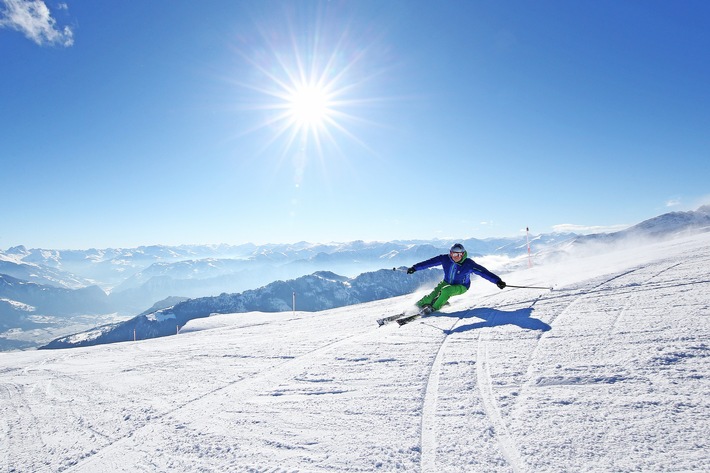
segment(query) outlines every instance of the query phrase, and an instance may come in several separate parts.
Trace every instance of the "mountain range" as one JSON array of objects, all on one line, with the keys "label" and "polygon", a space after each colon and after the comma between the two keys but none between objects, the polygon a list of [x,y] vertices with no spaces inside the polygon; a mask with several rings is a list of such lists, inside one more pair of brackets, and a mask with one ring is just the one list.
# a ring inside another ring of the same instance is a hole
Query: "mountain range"
[{"label": "mountain range", "polygon": [[[128,249],[51,250],[16,247],[0,252],[0,350],[35,346],[58,338],[62,329],[73,317],[84,316],[86,324],[85,329],[97,327],[97,320],[86,316],[113,314],[113,318],[125,321],[170,307],[186,299],[219,300],[226,294],[237,301],[248,296],[262,305],[251,305],[251,310],[287,310],[291,305],[290,291],[277,302],[254,294],[266,294],[280,283],[292,286],[314,281],[325,285],[340,284],[337,294],[350,291],[354,294],[311,305],[308,297],[299,297],[299,309],[315,310],[374,299],[352,290],[352,279],[373,272],[381,277],[395,277],[392,271],[376,272],[384,267],[406,266],[446,251],[455,240],[410,241],[315,244],[309,243],[254,245],[186,245],[177,247],[153,246]],[[695,231],[710,228],[710,206],[704,206],[695,211],[666,213],[619,232],[588,235],[561,233],[535,235],[530,241],[536,263],[554,259],[570,251],[593,250],[595,243],[611,244],[639,238],[661,238],[685,231]],[[475,258],[495,256],[488,267],[495,271],[508,271],[527,264],[527,239],[523,237],[479,240],[470,238],[460,240]],[[218,313],[224,310],[217,304],[212,312]],[[379,280],[378,284],[387,285],[387,281]],[[17,338],[25,340],[18,345]]]},{"label": "mountain range", "polygon": [[441,278],[441,271],[433,269],[419,271],[411,275],[406,274],[405,267],[398,270],[383,270],[365,273],[355,278],[349,278],[325,271],[287,281],[277,281],[258,289],[234,294],[222,294],[218,296],[189,299],[167,308],[144,313],[126,321],[108,325],[54,340],[42,348],[49,349],[79,347],[173,335],[190,320],[207,317],[213,314],[240,313],[257,311],[268,312],[286,312],[296,307],[301,311],[318,311],[394,297],[414,292],[421,287],[435,285]]},{"label": "mountain range", "polygon": [[[177,247],[153,246],[125,249],[54,250],[30,249],[20,246],[0,252],[0,273],[40,284],[71,289],[97,285],[110,294],[117,309],[131,312],[171,295],[195,297],[252,289],[279,279],[289,279],[324,270],[352,277],[365,272],[412,263],[447,250],[456,240],[410,240],[412,241],[372,242],[355,241],[344,243],[318,244],[303,242],[293,244],[241,245],[186,245]],[[471,256],[496,255],[515,257],[526,253],[526,237],[513,238],[469,239],[458,240],[466,246]],[[543,246],[574,238],[575,234],[552,233],[534,236],[537,245]]]},{"label": "mountain range", "polygon": [[[153,246],[128,249],[50,250],[18,246],[0,252],[0,272],[5,278],[0,287],[0,350],[30,348],[68,334],[127,319],[145,311],[148,306],[150,312],[174,304],[176,299],[209,297],[225,293],[232,294],[259,288],[275,281],[287,281],[326,270],[350,279],[367,272],[413,263],[447,251],[452,242],[448,240],[365,242],[318,244],[308,243],[256,245],[186,245],[177,247]],[[500,238],[487,240],[467,239],[463,240],[473,255],[496,254],[504,258],[519,256],[526,251],[525,238]],[[537,246],[568,240],[572,235],[552,234],[535,236]]]}]

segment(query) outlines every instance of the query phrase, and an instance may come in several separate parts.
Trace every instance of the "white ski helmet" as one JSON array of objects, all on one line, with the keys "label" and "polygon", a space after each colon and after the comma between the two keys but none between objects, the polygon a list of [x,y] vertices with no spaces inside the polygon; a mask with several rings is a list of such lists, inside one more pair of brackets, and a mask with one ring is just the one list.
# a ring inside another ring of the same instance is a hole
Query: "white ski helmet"
[{"label": "white ski helmet", "polygon": [[459,243],[455,243],[450,249],[450,252],[453,253],[463,253],[466,251],[463,245]]}]

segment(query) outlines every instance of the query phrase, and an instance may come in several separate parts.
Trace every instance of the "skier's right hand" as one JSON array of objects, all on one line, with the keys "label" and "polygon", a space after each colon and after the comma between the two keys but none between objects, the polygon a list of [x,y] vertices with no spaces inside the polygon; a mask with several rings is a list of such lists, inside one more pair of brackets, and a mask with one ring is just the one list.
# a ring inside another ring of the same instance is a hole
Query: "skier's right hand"
[{"label": "skier's right hand", "polygon": [[411,267],[407,269],[407,274],[412,274],[417,270],[413,267]]}]

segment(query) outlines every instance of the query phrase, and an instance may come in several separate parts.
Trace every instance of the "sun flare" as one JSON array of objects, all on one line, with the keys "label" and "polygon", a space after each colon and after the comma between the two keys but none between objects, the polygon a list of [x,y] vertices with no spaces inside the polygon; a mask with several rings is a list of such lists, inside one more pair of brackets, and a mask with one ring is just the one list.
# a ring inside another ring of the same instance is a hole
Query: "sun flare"
[{"label": "sun flare", "polygon": [[241,134],[256,133],[261,137],[259,153],[278,160],[276,164],[291,163],[295,171],[295,181],[300,182],[308,167],[315,164],[334,169],[355,153],[372,151],[360,135],[378,124],[370,119],[373,108],[381,106],[388,99],[373,95],[379,88],[378,80],[391,65],[385,61],[382,48],[377,47],[377,36],[366,42],[349,27],[335,27],[330,25],[344,25],[342,21],[326,21],[340,11],[327,9],[314,16],[313,24],[298,24],[300,17],[292,16],[291,10],[286,10],[286,28],[277,29],[259,24],[261,34],[249,39],[248,48],[237,50],[246,68],[239,72],[236,82],[249,94],[241,94],[242,106],[259,114]]},{"label": "sun flare", "polygon": [[[338,49],[325,51],[302,49],[293,43],[291,51],[283,52],[279,50],[270,51],[272,58],[270,62],[263,59],[259,61],[244,55],[247,60],[261,76],[258,84],[245,84],[248,89],[256,92],[254,108],[263,112],[263,118],[252,130],[269,130],[272,134],[265,144],[265,148],[279,142],[283,143],[284,152],[295,149],[313,151],[319,156],[325,154],[325,147],[340,150],[339,139],[347,138],[359,142],[347,125],[361,123],[361,118],[352,113],[370,103],[366,98],[357,96],[358,88],[368,77],[356,71],[357,61],[343,61],[344,54]],[[357,80],[350,75],[357,75]]]},{"label": "sun flare", "polygon": [[327,122],[332,111],[332,104],[328,94],[324,88],[316,85],[303,85],[295,88],[287,100],[288,106],[288,112],[295,125],[300,128],[322,128]]}]

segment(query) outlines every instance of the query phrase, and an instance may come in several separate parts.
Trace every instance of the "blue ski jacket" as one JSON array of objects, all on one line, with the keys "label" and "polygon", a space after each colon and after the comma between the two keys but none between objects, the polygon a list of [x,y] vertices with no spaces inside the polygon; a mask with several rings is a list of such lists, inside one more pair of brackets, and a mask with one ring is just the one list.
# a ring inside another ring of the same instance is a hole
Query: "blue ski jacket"
[{"label": "blue ski jacket", "polygon": [[501,278],[482,266],[476,263],[465,255],[461,262],[457,263],[451,258],[449,254],[443,254],[413,265],[415,270],[421,270],[440,265],[444,268],[444,281],[450,284],[463,285],[468,289],[470,286],[470,279],[472,273],[482,277],[491,282],[496,284],[500,282]]}]

